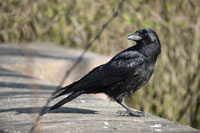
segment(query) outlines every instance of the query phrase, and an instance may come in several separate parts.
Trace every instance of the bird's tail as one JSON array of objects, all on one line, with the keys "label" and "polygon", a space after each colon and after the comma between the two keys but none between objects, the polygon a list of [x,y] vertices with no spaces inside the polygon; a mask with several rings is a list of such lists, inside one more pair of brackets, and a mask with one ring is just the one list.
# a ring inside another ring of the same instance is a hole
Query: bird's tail
[{"label": "bird's tail", "polygon": [[60,96],[71,93],[73,92],[72,87],[74,86],[75,82],[65,87],[61,88],[53,93],[51,97],[52,97],[52,100]]},{"label": "bird's tail", "polygon": [[[66,103],[74,99],[84,93],[82,92],[84,91],[76,91],[78,92],[74,92],[72,93],[68,96],[62,100],[51,107],[50,107],[49,111],[56,109],[60,107]],[[61,92],[59,95],[62,94]]]}]

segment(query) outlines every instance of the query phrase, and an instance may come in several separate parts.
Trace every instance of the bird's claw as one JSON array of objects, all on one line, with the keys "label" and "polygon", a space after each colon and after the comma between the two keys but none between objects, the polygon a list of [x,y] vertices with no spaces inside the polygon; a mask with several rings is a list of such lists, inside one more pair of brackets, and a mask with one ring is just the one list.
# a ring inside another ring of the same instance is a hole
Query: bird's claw
[{"label": "bird's claw", "polygon": [[145,116],[145,113],[140,111],[118,111],[117,113],[121,116],[128,116],[141,117]]}]

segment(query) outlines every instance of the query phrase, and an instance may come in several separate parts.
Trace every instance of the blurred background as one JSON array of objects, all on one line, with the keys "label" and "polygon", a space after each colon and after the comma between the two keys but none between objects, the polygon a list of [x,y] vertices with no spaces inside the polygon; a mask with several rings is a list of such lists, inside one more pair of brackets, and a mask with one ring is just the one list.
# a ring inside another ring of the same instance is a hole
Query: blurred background
[{"label": "blurred background", "polygon": [[[126,103],[135,108],[179,123],[188,125],[200,129],[200,42],[200,1],[198,0],[137,0],[126,0],[122,10],[119,15],[106,29],[99,40],[92,45],[89,50],[101,54],[112,56],[118,52],[128,47],[132,46],[132,42],[126,40],[127,35],[140,28],[147,27],[154,29],[157,33],[160,39],[162,47],[162,54],[159,56],[155,71],[149,83],[144,87],[138,91],[130,98],[126,99]],[[120,2],[119,0],[44,0],[0,0],[0,43],[16,43],[20,44],[27,42],[49,42],[73,48],[83,49],[87,43],[91,40],[103,24],[110,18]]]}]

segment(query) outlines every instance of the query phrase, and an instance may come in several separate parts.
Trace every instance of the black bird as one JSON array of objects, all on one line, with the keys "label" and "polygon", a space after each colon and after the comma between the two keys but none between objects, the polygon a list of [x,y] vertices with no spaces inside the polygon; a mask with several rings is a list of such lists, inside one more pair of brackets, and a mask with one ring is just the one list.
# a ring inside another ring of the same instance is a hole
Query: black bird
[{"label": "black bird", "polygon": [[123,102],[123,98],[129,96],[133,93],[140,88],[145,85],[152,75],[158,55],[161,53],[161,47],[159,39],[155,31],[151,29],[145,28],[136,31],[136,32],[128,36],[128,40],[136,41],[136,45],[129,48],[121,52],[115,56],[108,62],[95,68],[82,78],[79,80],[65,87],[58,90],[53,94],[52,99],[53,99],[66,94],[70,94],[67,97],[50,108],[51,111],[60,107],[66,103],[74,99],[82,94],[99,93],[104,93],[109,96],[110,99],[115,101],[125,108],[127,111],[120,113],[124,113],[121,115],[126,115],[126,114],[134,116],[144,116],[144,112],[134,111]]}]

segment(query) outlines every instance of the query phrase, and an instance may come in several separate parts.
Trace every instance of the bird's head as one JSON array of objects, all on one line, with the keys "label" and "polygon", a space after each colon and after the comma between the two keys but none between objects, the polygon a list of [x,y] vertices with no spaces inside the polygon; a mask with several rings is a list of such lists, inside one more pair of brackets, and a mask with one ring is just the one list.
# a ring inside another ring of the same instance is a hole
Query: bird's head
[{"label": "bird's head", "polygon": [[140,46],[140,44],[147,45],[154,43],[158,45],[159,50],[158,53],[162,52],[161,51],[160,46],[161,48],[159,39],[155,31],[149,28],[142,28],[144,29],[140,29],[136,31],[136,32],[128,36],[128,40],[136,41],[137,44],[135,45],[139,44]]}]

